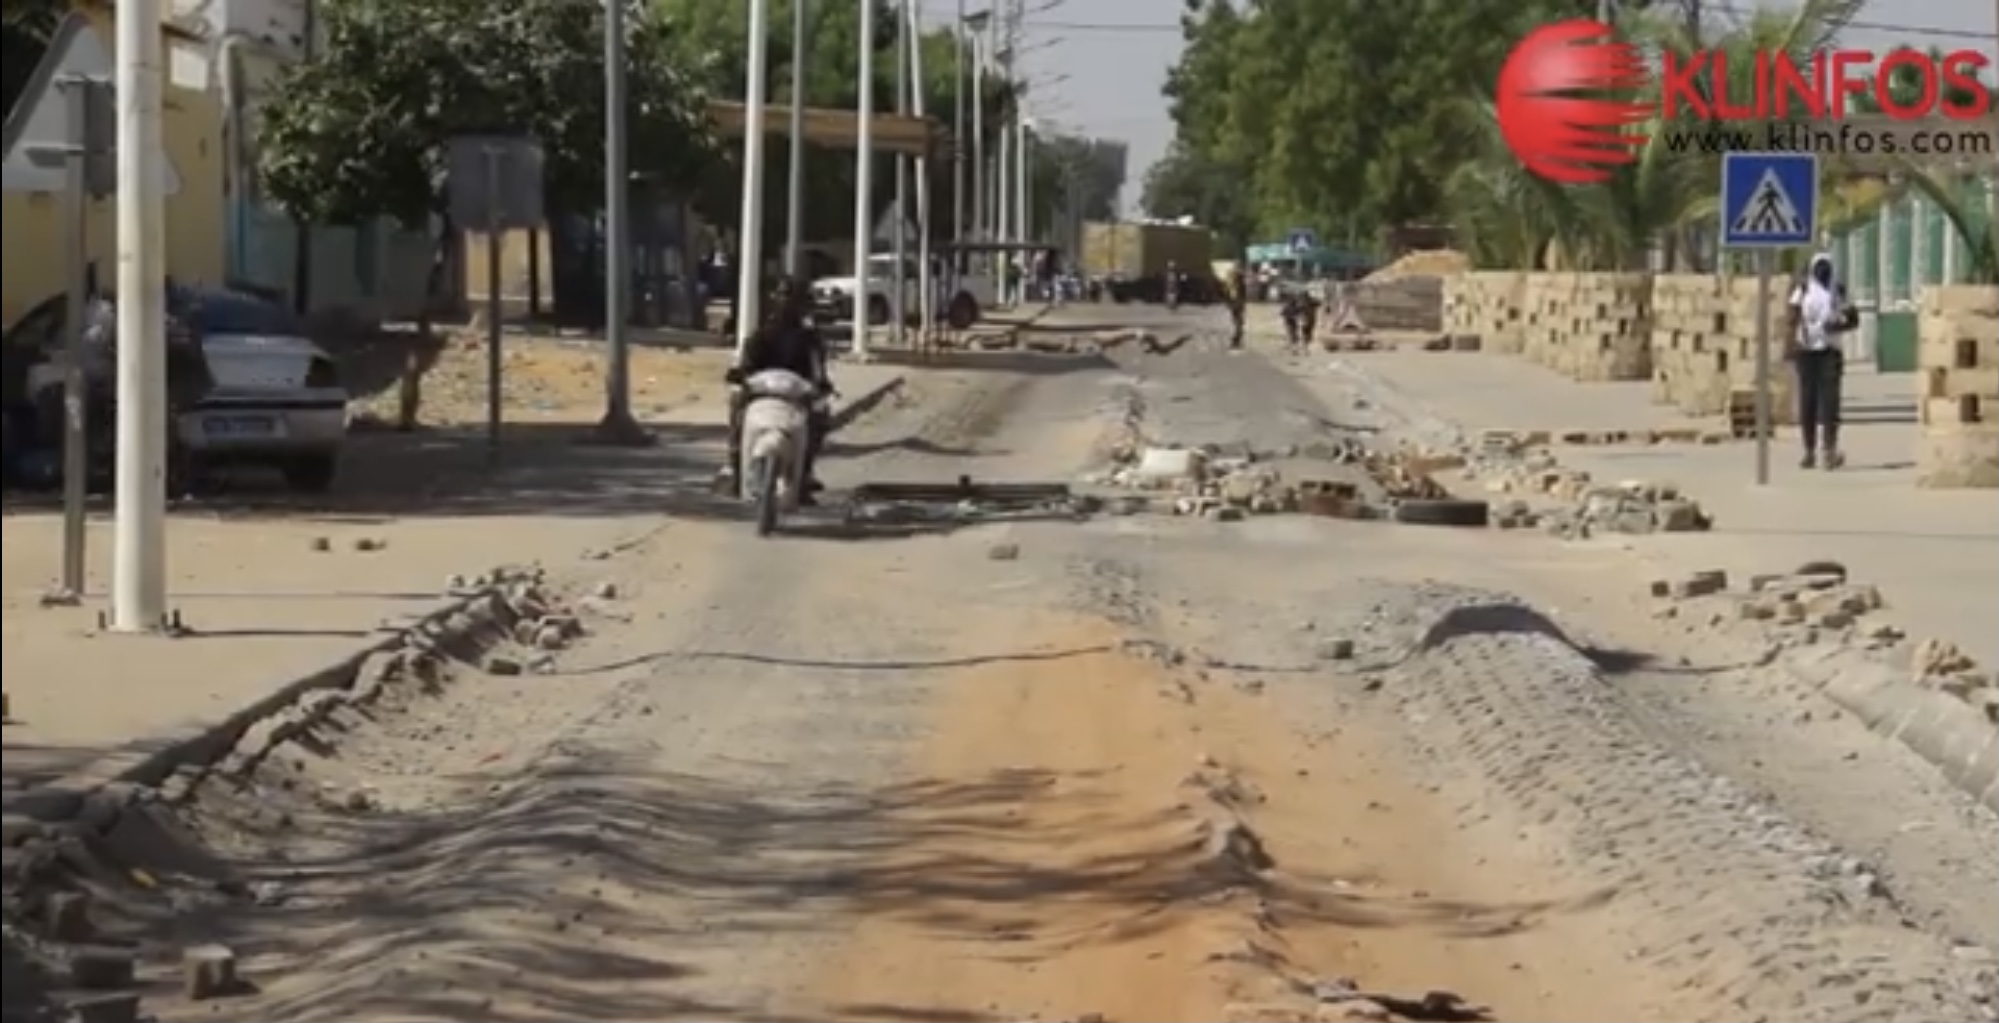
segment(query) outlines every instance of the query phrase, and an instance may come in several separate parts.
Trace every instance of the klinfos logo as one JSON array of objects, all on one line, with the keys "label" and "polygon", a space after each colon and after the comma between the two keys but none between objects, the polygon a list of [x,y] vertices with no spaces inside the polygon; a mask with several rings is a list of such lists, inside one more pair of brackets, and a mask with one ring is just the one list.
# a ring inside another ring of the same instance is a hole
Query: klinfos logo
[{"label": "klinfos logo", "polygon": [[[1658,104],[1638,99],[1654,82],[1636,46],[1616,40],[1612,27],[1594,20],[1576,19],[1541,27],[1522,40],[1508,57],[1499,77],[1496,102],[1499,125],[1510,150],[1536,175],[1558,183],[1581,184],[1607,181],[1619,166],[1632,163],[1649,138],[1632,128],[1657,114],[1669,125],[1684,125],[1686,118],[1711,123],[1746,122],[1762,126],[1766,146],[1782,149],[1799,121],[1839,120],[1849,115],[1849,94],[1866,96],[1889,121],[1913,122],[1936,118],[1964,122],[1985,118],[1993,107],[1992,96],[1978,76],[1992,61],[1978,51],[1962,50],[1939,56],[1903,49],[1882,57],[1865,50],[1826,50],[1802,62],[1785,53],[1758,53],[1748,67],[1730,67],[1726,52],[1665,53],[1657,79]],[[1890,83],[1908,80],[1910,71],[1920,86],[1914,103],[1900,101]],[[1736,75],[1747,75],[1753,88],[1730,90]],[[1748,92],[1747,104],[1730,100]]]},{"label": "klinfos logo", "polygon": [[1499,74],[1496,102],[1498,123],[1507,145],[1528,170],[1546,179],[1571,185],[1608,181],[1616,167],[1634,162],[1647,138],[1629,130],[1652,116],[1656,108],[1635,98],[1650,79],[1637,47],[1615,40],[1611,27],[1590,19],[1576,19],[1543,26],[1525,37],[1512,51]]}]

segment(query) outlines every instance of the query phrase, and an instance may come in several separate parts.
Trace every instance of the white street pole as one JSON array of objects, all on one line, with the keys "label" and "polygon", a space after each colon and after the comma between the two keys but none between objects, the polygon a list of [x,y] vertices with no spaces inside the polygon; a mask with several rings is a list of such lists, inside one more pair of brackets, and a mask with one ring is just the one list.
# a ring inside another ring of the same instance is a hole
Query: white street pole
[{"label": "white street pole", "polygon": [[[933,273],[931,242],[932,233],[929,147],[915,159],[916,193],[918,232],[920,341],[927,340],[936,321],[935,297],[936,281]],[[910,51],[910,78],[914,84],[912,100],[913,113],[920,120],[927,119],[922,56],[923,25],[920,6],[912,2],[906,5],[909,35],[915,42]]]},{"label": "white street pole", "polygon": [[789,118],[786,243],[784,257],[786,274],[801,283],[805,273],[803,249],[803,212],[804,196],[803,179],[805,158],[804,127],[805,84],[808,69],[809,47],[807,13],[810,0],[793,0],[791,81]]},{"label": "white street pole", "polygon": [[1016,200],[1017,236],[1021,243],[1033,243],[1033,220],[1030,204],[1032,196],[1031,169],[1033,165],[1031,158],[1032,146],[1031,125],[1023,119],[1017,129],[1018,134],[1016,183],[1017,191]]},{"label": "white street pole", "polygon": [[855,280],[852,355],[858,360],[869,357],[869,309],[872,284],[870,270],[872,224],[874,79],[874,4],[869,0],[861,0],[858,33],[859,52],[856,144],[855,203]]},{"label": "white street pole", "polygon": [[[1003,119],[998,136],[998,152],[996,160],[994,216],[994,240],[1003,244],[1009,240],[1011,221],[1008,199],[1010,195],[1009,177],[1012,136]],[[1000,252],[995,254],[996,292],[1002,304],[1011,304],[1011,290],[1008,286],[1009,275],[1007,269],[1011,264],[1011,254]]]},{"label": "white street pole", "polygon": [[968,30],[970,50],[972,54],[971,85],[973,100],[971,116],[972,177],[971,196],[973,206],[971,238],[980,241],[989,240],[986,229],[988,221],[987,160],[985,137],[985,104],[984,83],[987,55],[979,35]]},{"label": "white street pole", "polygon": [[952,223],[952,240],[955,245],[962,245],[966,239],[965,224],[968,206],[966,200],[967,176],[965,140],[967,127],[967,93],[966,82],[967,50],[965,26],[966,0],[957,0],[956,17],[952,26],[955,53],[953,99],[954,105],[952,171],[953,176],[952,195],[953,216]]},{"label": "white street pole", "polygon": [[[893,158],[894,176],[893,210],[894,232],[891,242],[894,259],[890,307],[892,311],[891,336],[896,347],[906,347],[907,289],[909,284],[906,263],[908,252],[907,226],[908,222],[909,160],[903,153],[897,152]],[[910,21],[907,13],[913,0],[901,0],[896,6],[894,105],[896,114],[908,114],[909,58],[911,50]]]},{"label": "white street pole", "polygon": [[165,486],[167,399],[166,395],[164,206],[162,190],[162,26],[159,0],[120,0],[115,20],[115,73],[117,204],[117,422],[113,630],[140,633],[162,628],[166,617]]},{"label": "white street pole", "polygon": [[749,0],[748,49],[746,64],[745,117],[743,140],[742,209],[739,228],[739,250],[737,255],[738,293],[736,320],[736,358],[740,360],[755,329],[761,323],[762,257],[764,226],[764,201],[766,126],[766,84],[768,60],[768,0]]}]

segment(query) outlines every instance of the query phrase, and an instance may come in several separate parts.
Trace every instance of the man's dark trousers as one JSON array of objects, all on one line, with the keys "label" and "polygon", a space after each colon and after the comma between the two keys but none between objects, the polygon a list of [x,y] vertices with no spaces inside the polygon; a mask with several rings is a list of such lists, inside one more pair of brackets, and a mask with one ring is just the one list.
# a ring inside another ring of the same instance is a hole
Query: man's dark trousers
[{"label": "man's dark trousers", "polygon": [[1798,351],[1793,359],[1797,376],[1797,393],[1800,436],[1806,453],[1837,450],[1841,420],[1842,385],[1844,355],[1838,348]]}]

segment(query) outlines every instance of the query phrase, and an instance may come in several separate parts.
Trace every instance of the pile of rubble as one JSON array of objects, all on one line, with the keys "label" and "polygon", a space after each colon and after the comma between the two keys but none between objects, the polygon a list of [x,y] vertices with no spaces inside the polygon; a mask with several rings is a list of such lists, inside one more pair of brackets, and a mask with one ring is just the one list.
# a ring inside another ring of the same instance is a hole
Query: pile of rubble
[{"label": "pile of rubble", "polygon": [[1249,514],[1276,514],[1299,509],[1298,489],[1285,483],[1275,468],[1259,461],[1254,453],[1223,455],[1207,449],[1167,447],[1124,448],[1115,453],[1118,465],[1091,482],[1145,492],[1163,498],[1173,514],[1210,517],[1227,521],[1240,519]]},{"label": "pile of rubble", "polygon": [[1707,616],[1699,625],[1718,628],[1731,620],[1759,625],[1780,648],[1830,644],[1847,646],[1906,665],[1911,680],[1922,687],[1944,693],[1980,709],[1989,720],[1999,724],[1999,686],[1992,675],[1950,641],[1932,638],[1913,641],[1893,623],[1869,619],[1886,604],[1877,586],[1851,581],[1843,567],[1834,562],[1813,562],[1789,574],[1761,574],[1750,577],[1744,590],[1731,590],[1728,573],[1710,569],[1678,579],[1652,581],[1650,594],[1662,601],[1656,614],[1665,618],[1683,618],[1690,612]]},{"label": "pile of rubble", "polygon": [[1584,539],[1597,532],[1634,534],[1705,531],[1713,527],[1712,515],[1668,481],[1628,480],[1609,485],[1596,482],[1588,472],[1562,467],[1544,447],[1530,447],[1522,435],[1509,431],[1485,431],[1457,464],[1467,481],[1483,481],[1485,491],[1495,495],[1520,495],[1495,506],[1494,523],[1508,529],[1538,527],[1563,538]]}]

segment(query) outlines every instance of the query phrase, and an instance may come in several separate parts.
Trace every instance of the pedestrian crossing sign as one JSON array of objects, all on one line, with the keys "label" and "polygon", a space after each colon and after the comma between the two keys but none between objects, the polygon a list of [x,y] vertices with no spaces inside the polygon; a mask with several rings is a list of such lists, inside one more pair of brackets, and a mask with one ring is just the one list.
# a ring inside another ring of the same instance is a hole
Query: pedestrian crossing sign
[{"label": "pedestrian crossing sign", "polygon": [[1733,152],[1724,155],[1721,179],[1721,242],[1724,247],[1749,248],[1810,246],[1816,237],[1820,177],[1817,154],[1778,152]]}]

